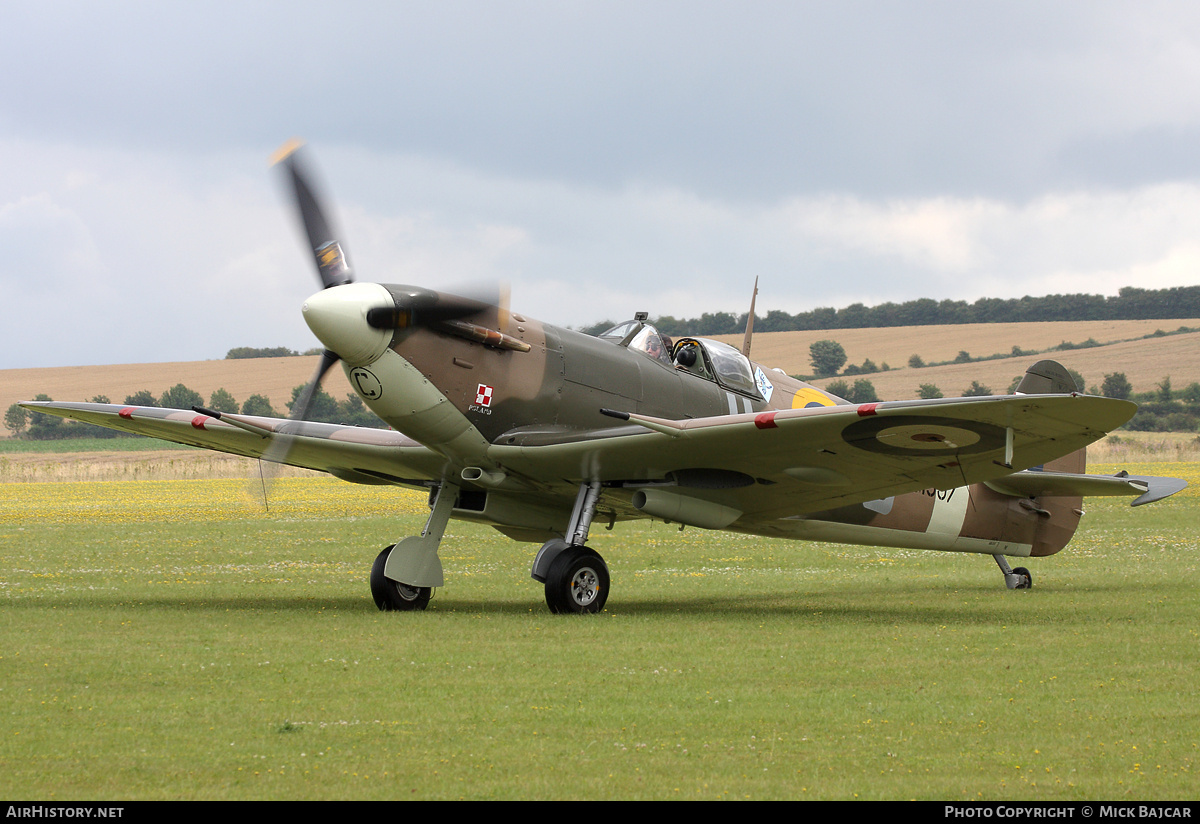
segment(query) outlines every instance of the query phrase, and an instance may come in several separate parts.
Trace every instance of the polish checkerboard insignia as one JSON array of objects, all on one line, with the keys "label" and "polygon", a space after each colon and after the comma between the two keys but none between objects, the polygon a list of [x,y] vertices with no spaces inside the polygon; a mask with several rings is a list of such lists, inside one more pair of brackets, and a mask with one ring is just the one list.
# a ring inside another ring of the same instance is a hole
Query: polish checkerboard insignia
[{"label": "polish checkerboard insignia", "polygon": [[482,407],[490,407],[493,394],[493,387],[488,385],[479,384],[477,388],[477,393],[475,403]]}]

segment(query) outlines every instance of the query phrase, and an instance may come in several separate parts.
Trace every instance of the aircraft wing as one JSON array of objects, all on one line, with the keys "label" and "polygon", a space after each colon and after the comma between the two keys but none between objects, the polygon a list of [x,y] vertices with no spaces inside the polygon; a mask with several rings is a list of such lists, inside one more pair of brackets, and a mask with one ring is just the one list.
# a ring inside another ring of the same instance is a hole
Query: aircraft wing
[{"label": "aircraft wing", "polygon": [[423,485],[428,479],[441,477],[445,458],[396,431],[253,416],[223,415],[219,418],[189,410],[78,402],[21,402],[22,406],[30,410],[175,442],[259,459],[273,442],[283,437],[294,441],[286,453],[286,464],[327,472],[346,481],[380,484]]},{"label": "aircraft wing", "polygon": [[[606,410],[605,414],[629,420],[627,426],[597,432],[594,438],[514,431],[491,447],[489,457],[511,470],[543,479],[558,478],[568,483],[591,478],[607,483],[606,502],[616,498],[615,507],[634,517],[649,497],[685,502],[690,512],[697,512],[696,501],[732,514],[741,524],[814,512],[929,488],[947,489],[1007,477],[1084,447],[1130,419],[1137,407],[1128,401],[1082,395],[1026,395],[906,401],[785,410],[676,421]],[[725,515],[699,521],[733,523]]]},{"label": "aircraft wing", "polygon": [[[1174,479],[1123,478],[1022,471],[1087,446],[1130,418],[1137,407],[1127,401],[1076,395],[1032,395],[1003,397],[921,400],[776,411],[678,421],[612,412],[629,423],[588,432],[514,431],[490,446],[488,457],[525,490],[536,488],[569,504],[581,480],[601,480],[608,490],[604,501],[625,517],[646,517],[647,511],[633,502],[639,490],[647,497],[666,493],[714,510],[704,523],[756,522],[809,513],[928,488],[947,489],[983,481],[1010,495],[1137,494],[1135,505],[1169,495],[1186,485]],[[215,417],[193,411],[93,403],[23,402],[31,410],[233,454],[259,458],[278,438],[292,439],[285,462],[361,483],[423,485],[446,474],[446,458],[395,431],[227,414]]]}]

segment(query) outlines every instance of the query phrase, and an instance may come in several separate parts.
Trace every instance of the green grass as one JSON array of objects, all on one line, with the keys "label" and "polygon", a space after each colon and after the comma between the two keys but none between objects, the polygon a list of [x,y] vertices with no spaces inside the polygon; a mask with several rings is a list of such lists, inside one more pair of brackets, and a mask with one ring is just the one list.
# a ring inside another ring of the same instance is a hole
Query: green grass
[{"label": "green grass", "polygon": [[528,570],[535,546],[512,543],[488,528],[452,523],[442,551],[448,582],[423,614],[381,614],[370,600],[365,577],[378,548],[424,524],[419,496],[317,480],[281,482],[269,516],[225,493],[239,482],[0,484],[0,756],[0,788],[6,796],[44,799],[642,798],[651,799],[1194,799],[1200,719],[1194,699],[1200,608],[1195,585],[1200,524],[1194,497],[1180,496],[1136,511],[1116,501],[1091,502],[1085,528],[1063,554],[1029,562],[1036,588],[1008,592],[991,558],[774,541],[651,524],[594,530],[592,542],[613,569],[613,589],[605,614],[587,618],[549,615]]}]

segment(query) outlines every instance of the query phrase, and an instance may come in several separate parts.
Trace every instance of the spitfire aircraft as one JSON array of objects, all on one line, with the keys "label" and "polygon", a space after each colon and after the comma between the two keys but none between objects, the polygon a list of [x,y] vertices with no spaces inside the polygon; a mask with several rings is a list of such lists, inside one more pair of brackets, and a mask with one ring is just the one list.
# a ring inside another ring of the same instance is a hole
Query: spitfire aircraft
[{"label": "spitfire aircraft", "polygon": [[[752,330],[749,323],[742,349],[698,336],[667,340],[642,314],[595,337],[510,312],[501,299],[468,298],[416,286],[355,282],[344,251],[295,147],[285,147],[278,161],[291,186],[323,287],[303,305],[304,319],[325,348],[318,369],[287,420],[225,413],[89,403],[25,402],[28,409],[215,450],[323,471],[349,482],[426,489],[431,512],[423,531],[382,549],[370,573],[370,589],[380,610],[420,610],[444,581],[438,549],[451,517],[489,525],[513,539],[538,544],[531,569],[554,613],[595,613],[603,608],[609,593],[610,570],[587,542],[592,525],[650,518],[684,526],[772,537],[984,554],[994,557],[1010,590],[1032,586],[1029,569],[1009,567],[1008,557],[1048,557],[1064,548],[1081,522],[1083,495],[1128,495],[1135,506],[1167,497],[1187,485],[1176,478],[1084,475],[1085,447],[1129,420],[1137,406],[1127,401],[1079,394],[1069,372],[1051,360],[1031,365],[1014,395],[854,404],[749,359]],[[325,373],[339,362],[355,392],[392,430],[307,422],[304,414]]]}]

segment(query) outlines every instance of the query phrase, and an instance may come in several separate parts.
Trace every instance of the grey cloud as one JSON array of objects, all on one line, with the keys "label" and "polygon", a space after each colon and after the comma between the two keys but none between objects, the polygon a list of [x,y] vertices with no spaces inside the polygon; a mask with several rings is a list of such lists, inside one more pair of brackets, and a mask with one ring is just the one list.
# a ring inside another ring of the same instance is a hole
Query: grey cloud
[{"label": "grey cloud", "polygon": [[[753,277],[763,277],[760,307],[796,311],[851,302],[1049,293],[1138,276],[1140,286],[1173,285],[1186,269],[1198,204],[1191,145],[1200,125],[1200,11],[1184,3],[860,2],[819,3],[573,2],[99,4],[52,1],[6,7],[12,39],[0,55],[0,160],[0,227],[6,243],[5,285],[34,268],[44,279],[11,294],[1,345],[30,364],[129,359],[111,329],[141,328],[156,339],[139,359],[218,357],[231,345],[313,345],[297,309],[315,283],[265,159],[276,145],[296,133],[309,139],[330,185],[355,264],[365,279],[418,279],[431,285],[493,276],[511,280],[515,305],[538,317],[578,325],[640,309],[679,316],[744,309]],[[40,335],[34,288],[64,296],[56,311],[93,341],[85,351],[56,335],[34,350],[19,345]]]}]

